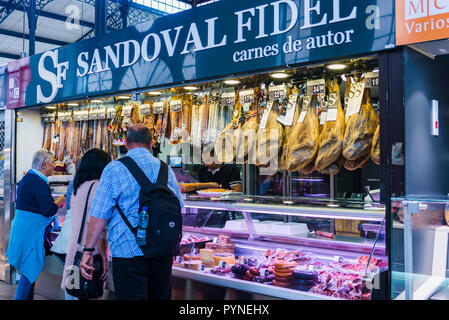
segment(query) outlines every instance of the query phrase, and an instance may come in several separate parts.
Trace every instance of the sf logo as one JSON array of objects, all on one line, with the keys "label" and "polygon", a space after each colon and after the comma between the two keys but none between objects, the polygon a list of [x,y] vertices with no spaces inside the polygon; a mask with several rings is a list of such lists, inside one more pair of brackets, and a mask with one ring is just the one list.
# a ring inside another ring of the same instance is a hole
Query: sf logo
[{"label": "sf logo", "polygon": [[[60,88],[62,88],[62,80],[66,80],[66,72],[69,67],[69,61],[59,63],[58,58],[58,50],[54,51],[48,51],[44,53],[41,57],[39,61],[38,68],[38,72],[41,79],[48,82],[51,86],[51,90],[49,95],[45,95],[42,89],[41,85],[37,85],[37,103],[48,103],[52,101],[56,96]],[[51,68],[47,69],[50,64]],[[47,92],[49,90],[44,90]]]}]

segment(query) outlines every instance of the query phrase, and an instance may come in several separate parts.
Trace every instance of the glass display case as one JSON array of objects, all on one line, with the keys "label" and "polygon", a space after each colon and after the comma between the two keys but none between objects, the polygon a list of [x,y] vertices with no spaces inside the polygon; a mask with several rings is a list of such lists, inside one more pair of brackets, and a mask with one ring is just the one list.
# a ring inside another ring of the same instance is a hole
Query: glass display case
[{"label": "glass display case", "polygon": [[[204,198],[194,195],[186,196],[183,212],[183,237],[180,254],[174,263],[173,273],[175,277],[193,280],[214,285],[282,299],[385,299],[385,287],[380,285],[381,278],[386,276],[388,268],[388,259],[385,248],[385,208],[379,204],[344,200],[250,196],[235,193],[214,198]],[[359,235],[353,236],[335,234],[335,220],[358,221]]]},{"label": "glass display case", "polygon": [[400,300],[415,300],[440,299],[447,300],[449,296],[448,291],[448,269],[447,258],[448,254],[449,210],[449,197],[439,196],[409,196],[392,198],[392,219],[393,223],[392,234],[392,259],[391,263],[392,285],[392,298]]}]

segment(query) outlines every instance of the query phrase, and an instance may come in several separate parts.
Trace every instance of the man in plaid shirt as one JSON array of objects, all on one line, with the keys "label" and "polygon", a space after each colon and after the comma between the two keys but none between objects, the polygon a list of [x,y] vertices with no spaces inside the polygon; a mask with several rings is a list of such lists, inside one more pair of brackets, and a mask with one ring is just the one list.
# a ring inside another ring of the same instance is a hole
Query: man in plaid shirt
[{"label": "man in plaid shirt", "polygon": [[[80,267],[82,275],[87,279],[91,279],[93,271],[93,258],[89,248],[94,248],[100,234],[106,223],[108,230],[108,241],[112,257],[113,278],[116,296],[118,300],[133,299],[171,299],[171,275],[173,256],[168,256],[149,259],[143,257],[142,251],[136,242],[135,236],[130,230],[115,207],[117,202],[132,226],[137,226],[139,217],[139,194],[140,186],[125,166],[120,161],[113,161],[104,169],[89,212],[91,216],[87,231],[86,242]],[[152,146],[152,137],[149,129],[141,124],[137,124],[128,129],[125,145],[128,150],[127,156],[132,158],[136,162],[152,183],[156,182],[159,172],[161,162],[150,153]],[[183,207],[183,201],[173,169],[169,167],[168,178],[168,187],[172,190],[179,200],[181,207]]]}]

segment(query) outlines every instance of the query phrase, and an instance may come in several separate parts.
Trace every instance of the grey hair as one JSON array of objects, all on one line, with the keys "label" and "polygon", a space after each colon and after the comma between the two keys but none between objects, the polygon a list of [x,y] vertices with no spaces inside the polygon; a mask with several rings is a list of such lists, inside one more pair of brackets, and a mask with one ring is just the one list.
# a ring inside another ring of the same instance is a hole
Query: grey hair
[{"label": "grey hair", "polygon": [[137,143],[147,145],[151,145],[152,141],[152,136],[151,132],[148,128],[141,124],[135,124],[129,128],[128,129],[127,133],[126,138],[127,143],[130,144]]},{"label": "grey hair", "polygon": [[32,161],[32,168],[38,170],[43,169],[43,166],[45,162],[47,162],[51,161],[53,157],[52,153],[49,152],[45,150],[40,150],[34,154]]}]

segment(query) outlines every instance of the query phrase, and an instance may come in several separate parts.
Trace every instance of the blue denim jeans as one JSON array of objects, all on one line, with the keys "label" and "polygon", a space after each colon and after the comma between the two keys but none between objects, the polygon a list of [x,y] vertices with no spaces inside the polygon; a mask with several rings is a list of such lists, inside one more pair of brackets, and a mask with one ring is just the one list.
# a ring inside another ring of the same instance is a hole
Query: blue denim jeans
[{"label": "blue denim jeans", "polygon": [[20,279],[16,289],[16,294],[14,299],[17,300],[33,300],[34,298],[34,289],[35,283],[30,283],[30,281],[22,274],[20,277]]}]

